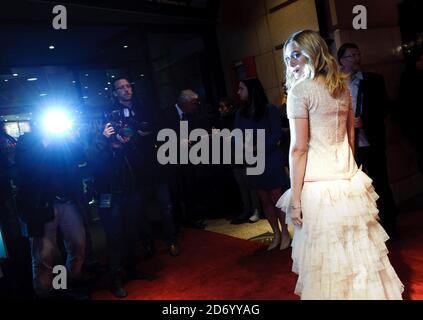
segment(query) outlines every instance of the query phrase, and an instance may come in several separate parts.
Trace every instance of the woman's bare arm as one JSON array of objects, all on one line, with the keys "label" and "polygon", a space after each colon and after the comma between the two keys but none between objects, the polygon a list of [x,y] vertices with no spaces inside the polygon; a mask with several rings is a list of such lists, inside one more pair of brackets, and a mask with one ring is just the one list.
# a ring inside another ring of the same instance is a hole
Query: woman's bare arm
[{"label": "woman's bare arm", "polygon": [[352,107],[352,101],[350,98],[350,105],[349,112],[347,120],[347,131],[349,144],[351,148],[353,154],[355,154],[355,132],[354,119],[354,115]]},{"label": "woman's bare arm", "polygon": [[289,156],[290,166],[291,187],[292,197],[291,218],[295,224],[302,224],[301,213],[301,195],[303,186],[306,167],[309,137],[309,124],[308,119],[290,119],[291,136],[290,157]]}]

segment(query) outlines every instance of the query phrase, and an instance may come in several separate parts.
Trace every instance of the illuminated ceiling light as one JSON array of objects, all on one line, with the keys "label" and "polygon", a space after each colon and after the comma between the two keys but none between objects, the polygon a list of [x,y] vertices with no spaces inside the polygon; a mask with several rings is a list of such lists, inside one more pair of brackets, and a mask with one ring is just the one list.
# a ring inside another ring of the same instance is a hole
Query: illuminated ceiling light
[{"label": "illuminated ceiling light", "polygon": [[8,79],[4,79],[5,83],[6,82],[10,81]]},{"label": "illuminated ceiling light", "polygon": [[83,96],[83,99],[88,99],[88,96]]},{"label": "illuminated ceiling light", "polygon": [[90,74],[85,74],[86,77],[90,76],[88,75]]},{"label": "illuminated ceiling light", "polygon": [[112,74],[111,78],[115,78],[114,74],[113,76]]},{"label": "illuminated ceiling light", "polygon": [[106,83],[109,85],[111,85],[111,82]]},{"label": "illuminated ceiling light", "polygon": [[86,89],[88,89],[88,86],[83,87]]},{"label": "illuminated ceiling light", "polygon": [[144,77],[144,74],[141,74],[140,77]]},{"label": "illuminated ceiling light", "polygon": [[54,45],[50,45],[49,48],[51,50],[55,49]]},{"label": "illuminated ceiling light", "polygon": [[27,81],[36,81],[39,79],[35,77],[32,78],[28,78]]},{"label": "illuminated ceiling light", "polygon": [[107,86],[104,90],[108,90]]},{"label": "illuminated ceiling light", "polygon": [[47,94],[45,93],[41,93],[40,96],[42,97],[43,96],[47,96]]},{"label": "illuminated ceiling light", "polygon": [[13,76],[16,77],[19,75],[16,73],[14,73]]},{"label": "illuminated ceiling light", "polygon": [[124,45],[123,48],[126,48],[124,49],[128,48],[128,45]]}]

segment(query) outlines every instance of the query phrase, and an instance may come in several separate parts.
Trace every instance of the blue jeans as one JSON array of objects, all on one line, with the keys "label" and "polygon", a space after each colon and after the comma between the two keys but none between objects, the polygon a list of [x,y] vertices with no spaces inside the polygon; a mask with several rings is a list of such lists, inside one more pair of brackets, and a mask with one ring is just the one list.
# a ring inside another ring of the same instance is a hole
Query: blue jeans
[{"label": "blue jeans", "polygon": [[85,230],[79,209],[73,202],[60,203],[55,201],[54,206],[55,219],[44,225],[44,233],[42,237],[36,237],[30,238],[32,260],[33,278],[34,291],[40,297],[48,295],[51,290],[52,286],[54,262],[54,252],[58,250],[57,241],[57,231],[59,227],[62,234],[67,256],[66,261],[66,267],[69,274],[69,280],[79,280],[81,276],[81,271],[84,260],[85,250]]}]

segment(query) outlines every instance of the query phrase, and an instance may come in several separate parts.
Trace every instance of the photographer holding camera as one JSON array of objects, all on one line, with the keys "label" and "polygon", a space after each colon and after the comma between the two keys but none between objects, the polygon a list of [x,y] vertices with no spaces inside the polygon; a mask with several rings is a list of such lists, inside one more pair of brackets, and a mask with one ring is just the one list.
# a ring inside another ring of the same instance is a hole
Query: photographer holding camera
[{"label": "photographer holding camera", "polygon": [[117,101],[112,110],[105,111],[103,131],[94,141],[90,151],[90,159],[94,169],[94,183],[98,198],[98,209],[106,235],[109,260],[109,270],[111,278],[111,291],[116,297],[123,298],[127,296],[127,292],[123,287],[122,275],[123,267],[126,272],[127,279],[134,280],[154,280],[156,276],[143,273],[136,270],[136,248],[141,217],[141,198],[140,193],[141,181],[137,173],[142,154],[139,146],[138,139],[148,134],[135,116],[132,100],[132,87],[126,78],[118,78],[113,83],[114,89],[113,93]]},{"label": "photographer holding camera", "polygon": [[[121,78],[114,81],[114,96],[118,100],[112,113],[120,113],[124,115],[123,121],[110,116],[110,118],[120,125],[121,130],[127,130],[122,132],[138,132],[133,137],[135,156],[133,160],[135,174],[139,188],[139,194],[141,198],[141,221],[140,225],[142,244],[146,257],[150,257],[154,255],[155,249],[153,230],[148,214],[148,202],[153,196],[159,205],[162,223],[162,234],[167,247],[168,253],[172,256],[178,256],[180,252],[177,242],[177,238],[174,217],[174,209],[172,203],[168,172],[165,168],[158,163],[157,156],[157,150],[158,146],[157,135],[159,131],[164,125],[160,111],[141,103],[137,103],[133,96],[132,88],[126,78]],[[133,128],[128,130],[128,127]]]},{"label": "photographer holding camera", "polygon": [[26,133],[19,138],[16,148],[15,159],[17,171],[17,181],[18,191],[16,199],[18,210],[25,225],[27,235],[30,240],[32,260],[33,282],[35,294],[40,298],[52,298],[58,295],[61,297],[63,292],[54,290],[52,284],[54,276],[53,271],[55,253],[58,249],[57,234],[60,229],[66,253],[66,267],[69,280],[69,289],[66,293],[66,297],[74,299],[88,299],[87,295],[77,291],[81,278],[81,271],[85,256],[85,230],[81,214],[81,209],[79,200],[82,192],[82,184],[80,169],[86,162],[83,150],[78,142],[71,136],[56,136],[52,133],[43,132],[40,128],[33,127],[31,133]]}]

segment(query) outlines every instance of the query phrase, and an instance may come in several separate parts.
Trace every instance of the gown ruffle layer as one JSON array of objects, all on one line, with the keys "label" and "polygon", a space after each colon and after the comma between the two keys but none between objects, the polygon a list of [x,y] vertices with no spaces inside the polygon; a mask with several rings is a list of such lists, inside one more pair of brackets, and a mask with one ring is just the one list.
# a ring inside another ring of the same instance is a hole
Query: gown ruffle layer
[{"label": "gown ruffle layer", "polygon": [[[303,218],[303,227],[296,227],[292,244],[293,271],[299,275],[295,291],[303,299],[352,299],[356,300],[383,299],[402,299],[403,285],[397,275],[389,261],[387,248],[385,244],[389,237],[378,222],[378,210],[376,204],[378,197],[372,185],[372,180],[362,171],[358,170],[351,180],[304,182],[301,201]],[[276,206],[286,212],[286,223],[292,225],[289,215],[289,206],[291,202],[291,188],[282,195]]]}]

